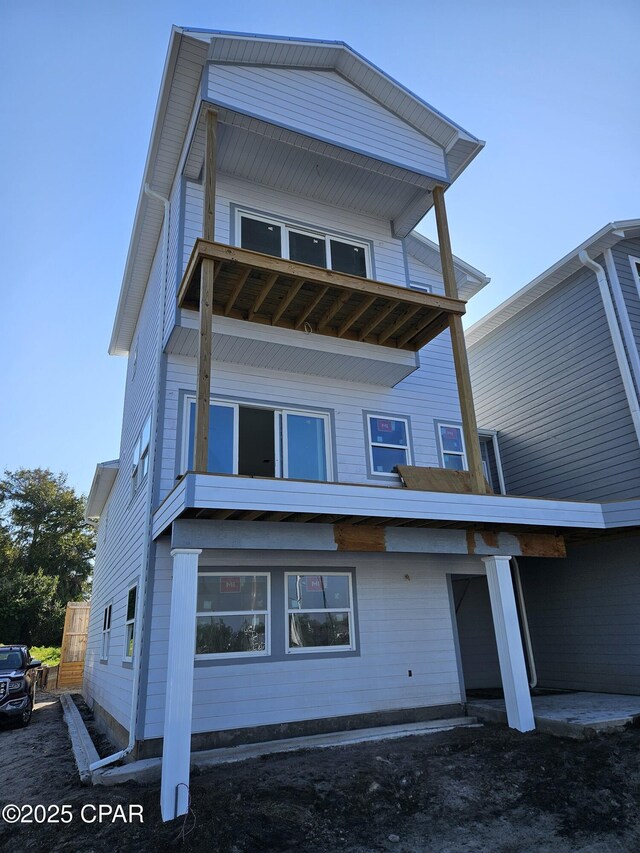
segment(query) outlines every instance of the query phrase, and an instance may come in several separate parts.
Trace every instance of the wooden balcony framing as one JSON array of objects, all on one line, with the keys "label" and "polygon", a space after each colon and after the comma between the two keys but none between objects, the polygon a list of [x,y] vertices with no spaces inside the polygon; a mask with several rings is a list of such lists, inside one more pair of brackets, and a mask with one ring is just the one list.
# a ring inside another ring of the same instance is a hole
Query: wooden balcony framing
[{"label": "wooden balcony framing", "polygon": [[412,351],[418,350],[449,326],[451,316],[460,317],[465,311],[465,303],[458,299],[430,294],[205,240],[197,239],[178,293],[178,307],[195,310],[200,308],[201,270],[203,261],[210,260],[215,265],[212,307],[213,314],[269,325]]}]

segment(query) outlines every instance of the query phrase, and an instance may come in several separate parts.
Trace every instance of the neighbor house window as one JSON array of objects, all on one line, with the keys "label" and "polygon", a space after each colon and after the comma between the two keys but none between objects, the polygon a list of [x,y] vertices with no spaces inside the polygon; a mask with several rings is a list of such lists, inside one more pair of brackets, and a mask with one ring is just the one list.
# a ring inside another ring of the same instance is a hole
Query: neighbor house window
[{"label": "neighbor house window", "polygon": [[269,655],[270,650],[269,629],[270,595],[270,577],[269,573],[233,574],[218,572],[199,573],[198,580],[196,629],[196,655],[206,657],[225,658]]},{"label": "neighbor house window", "polygon": [[266,254],[362,277],[371,277],[370,249],[367,243],[341,237],[312,229],[301,228],[284,222],[237,211],[241,247]]},{"label": "neighbor house window", "polygon": [[640,295],[640,258],[633,257],[629,257],[633,275],[638,292],[639,297]]},{"label": "neighbor house window", "polygon": [[353,618],[352,573],[332,573],[308,574],[286,573],[285,580],[287,631],[287,653],[322,651],[351,650],[355,648],[355,638]]},{"label": "neighbor house window", "polygon": [[369,457],[371,473],[375,475],[388,476],[394,473],[397,465],[407,465],[412,464],[410,458],[408,421],[403,418],[394,418],[378,415],[367,415]]},{"label": "neighbor house window", "polygon": [[137,585],[135,585],[128,590],[127,603],[125,626],[125,635],[124,660],[132,660],[134,652],[135,630],[135,625],[137,598]]},{"label": "neighbor house window", "polygon": [[110,604],[104,608],[103,619],[101,649],[101,660],[104,661],[108,660],[109,652],[111,629],[112,605]]},{"label": "neighbor house window", "polygon": [[437,426],[438,430],[438,436],[442,455],[443,467],[455,470],[466,470],[467,466],[465,448],[462,427],[454,424],[439,423]]},{"label": "neighbor house window", "polygon": [[[300,410],[276,409],[266,406],[220,402],[211,402],[210,409],[208,472],[323,481],[331,479],[330,434],[329,414]],[[184,470],[190,470],[193,465],[195,426],[195,399],[187,398],[184,457],[186,465]]]},{"label": "neighbor house window", "polygon": [[137,490],[147,475],[149,462],[149,453],[151,429],[151,417],[149,416],[146,420],[139,434],[134,447],[132,467],[132,485],[134,493]]}]

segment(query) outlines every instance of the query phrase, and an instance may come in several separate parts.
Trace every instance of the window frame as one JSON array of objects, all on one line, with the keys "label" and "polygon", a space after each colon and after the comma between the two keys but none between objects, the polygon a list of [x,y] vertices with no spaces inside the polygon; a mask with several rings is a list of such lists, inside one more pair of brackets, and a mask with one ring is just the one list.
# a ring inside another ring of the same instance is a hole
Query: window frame
[{"label": "window frame", "polygon": [[100,661],[104,663],[108,662],[109,656],[111,635],[112,623],[112,617],[113,601],[103,607],[103,615],[101,637]]},{"label": "window frame", "polygon": [[[135,643],[135,632],[138,607],[138,593],[139,589],[138,580],[128,587],[125,602],[124,642],[123,655],[123,661],[128,662],[132,662],[136,652]],[[130,592],[135,589],[136,591],[134,606],[134,613],[131,619],[128,618],[129,601]],[[128,656],[127,652],[129,647],[129,631],[131,631],[132,654]]]},{"label": "window frame", "polygon": [[[303,572],[297,571],[284,571],[284,578],[285,656],[295,655],[350,652],[357,652],[353,578],[353,571],[348,570],[340,571],[327,571],[318,566],[315,571],[313,566]],[[290,614],[295,613],[331,613],[330,612],[349,613],[349,634],[351,641],[348,646],[320,646],[296,648],[290,648]],[[301,609],[293,609],[289,608],[288,585],[288,578],[302,576],[334,576],[347,577],[349,584],[349,607]]]},{"label": "window frame", "polygon": [[[290,260],[289,234],[293,232],[310,237],[323,239],[325,243],[325,256],[328,266],[319,268],[333,270],[330,241],[332,240],[363,249],[365,261],[365,279],[371,280],[373,276],[372,251],[370,243],[362,239],[348,237],[308,225],[297,225],[280,218],[250,211],[243,208],[235,208],[235,237],[237,246],[242,249],[242,218],[248,218],[281,228],[281,259]],[[304,263],[299,261],[295,263]]]},{"label": "window frame", "polygon": [[[467,457],[466,446],[462,424],[450,421],[436,421],[436,433],[438,444],[438,449],[440,454],[441,468],[448,470],[457,470],[468,471],[468,461]],[[462,451],[445,451],[441,431],[441,427],[447,427],[459,430],[461,438],[461,442],[463,449]],[[462,469],[456,469],[448,468],[445,463],[445,454],[449,455],[458,456],[462,458],[463,465]]]},{"label": "window frame", "polygon": [[628,256],[632,272],[639,298],[640,298],[640,258],[633,256]]},{"label": "window frame", "polygon": [[[198,582],[201,577],[256,577],[263,576],[267,578],[267,609],[263,611],[196,611],[196,623],[194,639],[194,657],[196,661],[203,661],[207,660],[216,661],[236,659],[261,658],[271,657],[271,623],[273,613],[271,591],[271,572],[267,570],[249,570],[251,568],[239,567],[239,570],[227,569],[223,571],[198,571]],[[227,615],[264,615],[265,629],[265,649],[261,651],[207,653],[197,653],[197,618],[203,616],[223,616]]]},{"label": "window frame", "polygon": [[[396,415],[390,415],[373,412],[365,412],[365,427],[367,446],[367,455],[369,472],[372,477],[381,478],[388,478],[398,479],[400,475],[396,472],[380,472],[375,470],[373,455],[373,447],[388,447],[394,449],[402,449],[406,451],[407,460],[405,465],[413,465],[413,457],[411,443],[410,421],[408,416]],[[404,421],[405,427],[406,445],[396,445],[373,441],[371,430],[371,421],[373,418],[394,421]]]},{"label": "window frame", "polygon": [[[286,419],[287,414],[322,418],[324,426],[326,479],[313,482],[332,482],[334,476],[332,426],[330,412],[307,409],[289,408],[268,403],[248,401],[230,401],[210,396],[210,406],[224,406],[234,409],[233,424],[233,447],[232,474],[237,476],[239,468],[239,408],[249,408],[264,409],[274,413],[274,467],[276,479],[288,479],[288,457],[286,445],[287,432]],[[182,471],[189,471],[189,433],[191,404],[195,404],[196,400],[195,394],[185,394],[184,401],[181,458]]]},{"label": "window frame", "polygon": [[[132,487],[132,494],[136,494],[144,482],[148,474],[151,439],[151,413],[145,419],[142,426],[137,435],[136,441],[133,448],[131,477]],[[145,443],[145,432],[148,436]]]}]

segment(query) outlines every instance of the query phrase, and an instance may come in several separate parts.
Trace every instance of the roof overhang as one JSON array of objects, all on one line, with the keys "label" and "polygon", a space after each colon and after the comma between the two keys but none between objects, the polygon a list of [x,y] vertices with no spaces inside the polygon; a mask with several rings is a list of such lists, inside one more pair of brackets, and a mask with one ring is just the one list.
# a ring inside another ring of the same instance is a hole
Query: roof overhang
[{"label": "roof overhang", "polygon": [[90,520],[95,520],[101,516],[114,483],[119,469],[119,460],[112,460],[97,464],[92,484],[87,500],[85,515],[85,519]]},{"label": "roof overhang", "polygon": [[[409,124],[435,141],[445,150],[450,183],[456,178],[479,152],[484,144],[361,56],[345,43],[182,28],[174,27],[170,39],[143,177],[109,352],[122,355],[129,352],[162,224],[163,214],[162,206],[144,194],[145,183],[166,199],[170,192],[196,104],[201,95],[200,85],[203,71],[207,61],[333,69]],[[408,231],[431,207],[431,194],[421,189],[405,220],[396,222],[396,230],[404,228]]]},{"label": "roof overhang", "polygon": [[[467,301],[489,283],[491,279],[478,270],[454,255],[454,268],[458,290],[459,298]],[[439,248],[437,244],[418,232],[412,231],[405,239],[405,245],[407,252],[419,261],[432,269],[442,276],[442,268]]]},{"label": "roof overhang", "polygon": [[622,240],[640,236],[640,219],[610,222],[573,250],[470,327],[465,333],[466,344],[470,347],[478,343],[487,335],[492,332],[564,281],[584,266],[579,257],[581,251],[587,251],[593,259]]}]

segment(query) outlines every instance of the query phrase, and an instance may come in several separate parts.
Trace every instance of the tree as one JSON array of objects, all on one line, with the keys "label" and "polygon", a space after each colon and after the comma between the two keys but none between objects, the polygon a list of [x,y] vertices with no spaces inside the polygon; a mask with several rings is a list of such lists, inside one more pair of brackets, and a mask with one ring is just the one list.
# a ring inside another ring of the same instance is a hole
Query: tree
[{"label": "tree", "polygon": [[61,637],[67,600],[80,600],[88,596],[88,579],[92,571],[95,537],[93,529],[84,519],[85,499],[66,485],[66,475],[40,469],[22,469],[14,472],[6,471],[0,486],[0,641],[44,645],[58,645]]}]

